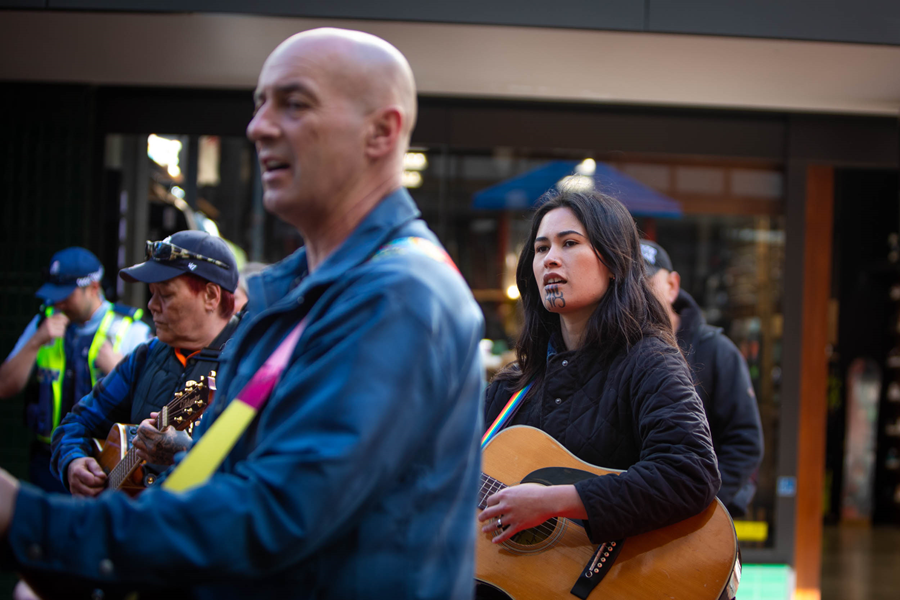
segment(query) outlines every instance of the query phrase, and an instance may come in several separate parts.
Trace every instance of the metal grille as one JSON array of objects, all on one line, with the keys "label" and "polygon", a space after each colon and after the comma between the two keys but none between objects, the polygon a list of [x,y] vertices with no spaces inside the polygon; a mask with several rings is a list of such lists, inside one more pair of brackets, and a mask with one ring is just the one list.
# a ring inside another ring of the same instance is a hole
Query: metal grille
[{"label": "metal grille", "polygon": [[[91,247],[92,227],[91,215],[97,213],[97,204],[91,196],[93,153],[93,90],[86,86],[27,84],[0,84],[0,193],[0,234],[4,247],[0,271],[0,359],[4,360],[29,321],[37,312],[39,301],[33,296],[41,281],[41,272],[55,251],[70,245]],[[0,401],[0,463],[19,477],[27,472],[28,434],[23,425],[21,397],[14,401]]]}]

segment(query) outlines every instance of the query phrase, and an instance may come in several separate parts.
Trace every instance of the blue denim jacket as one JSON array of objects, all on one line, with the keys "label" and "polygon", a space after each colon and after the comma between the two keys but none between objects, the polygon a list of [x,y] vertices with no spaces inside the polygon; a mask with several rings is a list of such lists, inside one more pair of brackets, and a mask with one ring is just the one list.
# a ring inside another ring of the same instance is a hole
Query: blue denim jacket
[{"label": "blue denim jacket", "polygon": [[19,565],[74,573],[90,579],[187,586],[196,598],[470,598],[473,591],[475,508],[480,469],[482,370],[478,349],[484,320],[461,276],[451,267],[422,252],[398,252],[370,259],[387,241],[412,235],[436,242],[404,189],[385,197],[345,243],[308,276],[303,248],[251,281],[249,312],[235,334],[220,366],[217,396],[197,434],[205,431],[303,315],[309,317],[307,326],[280,381],[265,406],[208,484],[180,494],[153,487],[133,502],[121,494],[109,494],[92,503],[45,495],[23,485],[9,541]]}]

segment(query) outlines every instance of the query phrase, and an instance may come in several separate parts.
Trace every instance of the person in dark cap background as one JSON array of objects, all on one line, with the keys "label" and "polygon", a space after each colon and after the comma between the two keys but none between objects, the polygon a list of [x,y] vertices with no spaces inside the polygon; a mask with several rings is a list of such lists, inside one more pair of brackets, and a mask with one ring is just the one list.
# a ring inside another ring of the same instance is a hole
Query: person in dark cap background
[{"label": "person in dark cap background", "polygon": [[710,427],[722,482],[718,496],[734,518],[744,516],[755,493],[756,486],[752,479],[762,459],[763,453],[763,436],[758,407],[747,365],[739,350],[720,328],[707,324],[697,302],[680,287],[680,275],[675,271],[668,253],[653,241],[641,240],[641,249],[652,288],[668,310],[678,342],[688,361],[698,394],[702,400]]},{"label": "person in dark cap background", "polygon": [[108,478],[92,454],[91,438],[105,438],[114,423],[141,423],[133,442],[139,458],[155,465],[171,465],[175,453],[190,446],[190,436],[167,427],[162,433],[154,427],[150,417],[173,399],[174,393],[182,389],[188,380],[197,380],[217,368],[219,354],[240,320],[234,316],[234,293],[239,278],[235,257],[222,239],[200,231],[181,231],[159,242],[147,242],[147,261],[120,271],[119,275],[126,281],[148,283],[151,295],[148,306],[156,328],[157,338],[139,346],[72,409],[53,434],[51,469],[74,495],[95,496],[105,488]]},{"label": "person in dark cap background", "polygon": [[141,311],[127,306],[111,303],[105,299],[101,286],[104,269],[95,255],[82,247],[70,247],[55,253],[45,274],[45,284],[35,293],[44,303],[39,314],[33,318],[0,368],[0,398],[10,398],[24,389],[32,372],[36,371],[38,384],[36,398],[30,398],[27,407],[27,423],[37,436],[32,445],[29,474],[32,482],[48,491],[64,491],[62,485],[50,472],[50,443],[52,432],[72,406],[82,397],[127,354],[150,337],[149,327],[140,321]]}]

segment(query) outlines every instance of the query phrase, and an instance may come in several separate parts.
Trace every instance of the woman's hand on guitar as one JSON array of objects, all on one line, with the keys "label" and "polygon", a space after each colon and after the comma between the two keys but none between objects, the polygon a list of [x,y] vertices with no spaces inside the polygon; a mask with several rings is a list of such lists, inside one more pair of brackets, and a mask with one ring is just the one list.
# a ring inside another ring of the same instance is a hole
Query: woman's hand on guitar
[{"label": "woman's hand on guitar", "polygon": [[574,485],[545,486],[533,483],[527,483],[505,488],[487,498],[486,507],[477,518],[485,524],[481,530],[485,533],[497,533],[492,541],[497,544],[508,539],[518,532],[536,526],[553,517],[588,518],[584,507]]},{"label": "woman's hand on guitar", "polygon": [[91,497],[99,495],[105,488],[107,483],[107,476],[98,462],[92,457],[83,457],[73,460],[69,465],[67,471],[67,478],[70,491],[73,496],[86,496]]},{"label": "woman's hand on guitar", "polygon": [[160,431],[155,427],[157,412],[152,412],[149,419],[142,420],[132,443],[138,458],[152,464],[165,465],[174,465],[174,454],[189,449],[191,445],[191,437],[185,432],[178,431],[173,427],[169,426]]}]

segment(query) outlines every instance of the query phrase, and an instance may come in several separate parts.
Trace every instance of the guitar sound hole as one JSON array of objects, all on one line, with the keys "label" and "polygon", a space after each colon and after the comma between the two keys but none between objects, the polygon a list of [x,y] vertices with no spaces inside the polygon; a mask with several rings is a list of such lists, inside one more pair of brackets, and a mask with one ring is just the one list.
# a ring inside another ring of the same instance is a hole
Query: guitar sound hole
[{"label": "guitar sound hole", "polygon": [[521,531],[513,536],[510,541],[520,545],[526,546],[539,544],[549,538],[556,528],[558,519],[554,517],[533,528],[528,529]]}]

